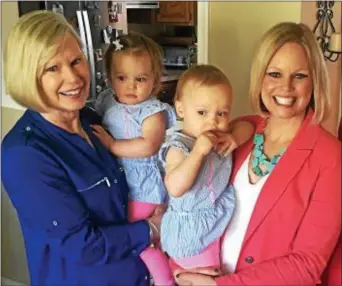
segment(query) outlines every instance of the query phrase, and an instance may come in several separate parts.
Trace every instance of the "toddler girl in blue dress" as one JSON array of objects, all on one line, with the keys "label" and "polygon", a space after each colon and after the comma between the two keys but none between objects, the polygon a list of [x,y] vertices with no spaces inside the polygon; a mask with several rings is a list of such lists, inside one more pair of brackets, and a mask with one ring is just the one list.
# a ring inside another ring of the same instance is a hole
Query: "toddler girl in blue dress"
[{"label": "toddler girl in blue dress", "polygon": [[[152,215],[158,205],[165,203],[167,194],[158,165],[158,152],[165,136],[166,130],[176,123],[176,118],[174,110],[170,105],[161,102],[153,96],[159,93],[162,70],[162,61],[160,49],[154,41],[140,34],[131,34],[121,36],[108,47],[105,58],[107,74],[110,79],[112,90],[104,91],[99,97],[95,105],[97,112],[103,116],[103,124],[112,136],[107,133],[101,126],[93,126],[94,133],[102,142],[118,159],[125,171],[128,184],[130,190],[129,197],[128,216],[131,221],[146,219]],[[166,256],[157,248],[150,247],[140,255],[148,268],[153,278],[155,285],[174,285],[173,279]]]},{"label": "toddler girl in blue dress", "polygon": [[162,219],[161,230],[161,242],[163,250],[170,256],[171,266],[173,270],[177,268],[214,267],[220,267],[220,246],[219,239],[226,228],[232,216],[235,205],[235,197],[233,187],[228,184],[232,166],[232,150],[252,137],[253,128],[247,121],[234,124],[232,129],[229,123],[229,117],[232,101],[232,89],[228,79],[219,69],[208,65],[200,65],[189,68],[181,77],[177,86],[175,101],[176,112],[183,120],[183,131],[175,132],[162,146],[159,152],[159,157],[165,171],[165,185],[170,196],[168,207]]}]

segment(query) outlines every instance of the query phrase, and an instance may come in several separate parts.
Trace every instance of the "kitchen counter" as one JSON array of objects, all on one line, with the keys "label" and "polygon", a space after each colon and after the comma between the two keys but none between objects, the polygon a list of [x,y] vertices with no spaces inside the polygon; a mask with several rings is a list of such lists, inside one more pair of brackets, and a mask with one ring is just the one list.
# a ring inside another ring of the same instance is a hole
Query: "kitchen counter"
[{"label": "kitchen counter", "polygon": [[185,70],[166,70],[166,74],[163,75],[161,79],[161,82],[176,81],[178,80],[181,75]]}]

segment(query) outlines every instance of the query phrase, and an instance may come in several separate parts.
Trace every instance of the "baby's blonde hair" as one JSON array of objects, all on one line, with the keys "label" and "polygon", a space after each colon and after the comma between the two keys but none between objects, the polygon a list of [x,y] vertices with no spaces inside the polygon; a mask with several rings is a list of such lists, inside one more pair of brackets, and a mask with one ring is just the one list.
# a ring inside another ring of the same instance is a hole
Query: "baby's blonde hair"
[{"label": "baby's blonde hair", "polygon": [[40,79],[42,75],[44,66],[57,52],[60,45],[60,41],[68,34],[72,36],[82,48],[82,42],[72,27],[63,16],[53,12],[47,11],[33,11],[22,16],[10,31],[4,53],[4,75],[5,85],[8,93],[16,102],[25,107],[41,112],[45,111],[49,105],[49,99],[45,97],[40,86]]},{"label": "baby's blonde hair", "polygon": [[150,56],[151,62],[152,71],[154,78],[154,86],[152,92],[152,96],[157,96],[161,88],[161,78],[163,73],[162,54],[161,49],[157,43],[150,38],[135,32],[133,32],[126,35],[122,35],[118,37],[119,43],[123,46],[120,50],[116,50],[115,44],[111,43],[106,51],[105,56],[105,64],[107,76],[110,81],[111,79],[111,75],[115,67],[115,59],[114,55],[119,54],[127,54],[135,56],[140,56],[146,53]]},{"label": "baby's blonde hair", "polygon": [[218,85],[222,84],[227,86],[231,91],[232,89],[231,84],[228,78],[221,70],[216,67],[212,65],[194,65],[184,72],[179,79],[176,90],[174,101],[179,101],[183,97],[185,88],[190,82],[198,86],[211,86]]}]

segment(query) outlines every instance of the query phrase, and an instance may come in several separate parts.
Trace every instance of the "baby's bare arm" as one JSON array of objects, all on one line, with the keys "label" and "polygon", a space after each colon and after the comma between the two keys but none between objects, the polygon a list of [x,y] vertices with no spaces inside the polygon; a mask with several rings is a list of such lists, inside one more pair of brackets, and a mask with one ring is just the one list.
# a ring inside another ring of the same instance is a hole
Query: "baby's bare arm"
[{"label": "baby's bare arm", "polygon": [[201,135],[196,141],[194,147],[187,157],[185,156],[183,151],[176,147],[170,147],[170,148],[166,156],[166,168],[165,185],[169,194],[175,197],[179,197],[186,193],[190,189],[194,182],[197,176],[204,158],[213,148],[215,146],[217,137],[211,133],[207,133]]},{"label": "baby's bare arm", "polygon": [[129,139],[118,140],[112,137],[106,136],[99,126],[92,127],[96,130],[95,134],[102,142],[108,149],[110,152],[117,156],[122,157],[132,158],[147,157],[151,156],[159,150],[164,138],[166,130],[166,123],[165,116],[163,112],[158,113],[153,115],[144,120],[142,127],[142,136],[140,137]]},{"label": "baby's bare arm", "polygon": [[200,168],[203,158],[196,153],[191,153],[186,157],[181,149],[175,147],[171,147],[168,152],[166,159],[166,174],[164,179],[166,188],[168,192],[171,196],[177,197],[181,196],[188,191],[191,187],[196,178],[198,172]]}]

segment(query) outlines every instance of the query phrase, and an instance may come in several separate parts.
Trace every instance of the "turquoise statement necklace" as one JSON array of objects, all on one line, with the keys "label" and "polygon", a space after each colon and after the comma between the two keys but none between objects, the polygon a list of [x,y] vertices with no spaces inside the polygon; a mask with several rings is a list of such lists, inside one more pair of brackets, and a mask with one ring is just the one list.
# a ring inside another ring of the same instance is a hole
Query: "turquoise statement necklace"
[{"label": "turquoise statement necklace", "polygon": [[[264,137],[263,133],[255,133],[253,141],[255,146],[254,147],[253,152],[254,158],[252,162],[252,170],[254,174],[260,177],[268,174],[272,171],[279,160],[284,153],[286,149],[282,149],[279,154],[278,154],[274,156],[270,159],[265,155],[264,150]],[[260,164],[261,165],[265,166],[266,170],[264,171],[260,168]]]}]

